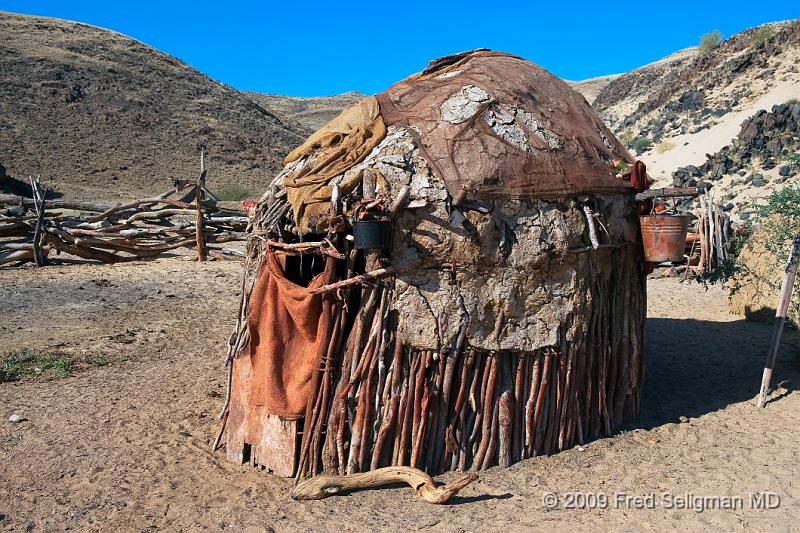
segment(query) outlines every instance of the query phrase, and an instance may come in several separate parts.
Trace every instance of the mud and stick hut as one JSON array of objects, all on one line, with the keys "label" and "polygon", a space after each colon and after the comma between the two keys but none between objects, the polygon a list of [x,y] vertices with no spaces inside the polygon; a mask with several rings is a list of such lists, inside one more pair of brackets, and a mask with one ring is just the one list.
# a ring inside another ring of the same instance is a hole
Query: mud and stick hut
[{"label": "mud and stick hut", "polygon": [[231,337],[228,356],[229,390],[222,416],[228,458],[301,479],[318,474],[348,474],[396,464],[417,467],[433,474],[448,470],[479,470],[561,450],[611,432],[637,413],[643,377],[643,335],[646,290],[636,205],[630,180],[619,178],[614,164],[633,160],[580,95],[550,73],[519,57],[480,49],[435,60],[424,70],[344,111],[288,156],[284,167],[260,200],[250,223],[239,323]]}]

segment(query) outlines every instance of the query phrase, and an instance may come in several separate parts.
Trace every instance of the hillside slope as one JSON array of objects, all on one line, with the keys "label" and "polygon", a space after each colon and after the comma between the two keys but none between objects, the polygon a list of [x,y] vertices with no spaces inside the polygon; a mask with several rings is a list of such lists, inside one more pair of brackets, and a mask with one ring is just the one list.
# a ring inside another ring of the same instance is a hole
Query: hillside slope
[{"label": "hillside slope", "polygon": [[245,94],[261,105],[275,114],[280,120],[309,134],[320,128],[341,112],[345,108],[354,104],[366,96],[357,92],[348,92],[333,96],[311,97],[295,97],[271,94],[249,92]]},{"label": "hillside slope", "polygon": [[660,61],[620,76],[603,87],[593,104],[607,124],[629,146],[638,148],[653,177],[666,185],[671,179],[671,175],[679,166],[703,164],[707,154],[719,151],[738,133],[743,122],[758,112],[800,97],[800,21],[794,20],[752,28],[731,37],[709,52],[701,54],[696,47],[683,50]]},{"label": "hillside slope", "polygon": [[238,91],[217,82],[176,59],[121,34],[79,23],[0,12],[0,129],[0,160],[12,177],[41,174],[47,185],[69,194],[98,198],[130,197],[164,190],[172,179],[193,177],[197,173],[199,146],[208,147],[209,184],[215,189],[233,181],[259,191],[281,165],[284,155],[303,140],[306,132],[283,123],[278,117]]},{"label": "hillside slope", "polygon": [[622,74],[614,74],[610,75],[600,76],[579,81],[563,80],[583,96],[587,100],[591,105],[597,97],[606,87],[610,83]]},{"label": "hillside slope", "polygon": [[800,102],[796,101],[773,106],[771,111],[759,111],[742,123],[740,131],[730,143],[714,154],[706,154],[706,159],[702,164],[680,166],[671,173],[673,184],[677,186],[694,186],[702,181],[713,186],[717,198],[723,202],[724,209],[739,215],[740,220],[746,220],[754,203],[758,203],[774,191],[782,189],[787,185],[800,185]]}]

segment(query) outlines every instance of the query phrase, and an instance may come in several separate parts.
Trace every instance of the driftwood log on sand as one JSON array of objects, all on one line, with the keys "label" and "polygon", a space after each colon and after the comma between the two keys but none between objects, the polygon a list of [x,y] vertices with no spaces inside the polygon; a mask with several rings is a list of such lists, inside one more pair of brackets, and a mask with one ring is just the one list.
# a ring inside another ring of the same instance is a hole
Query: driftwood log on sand
[{"label": "driftwood log on sand", "polygon": [[291,497],[296,500],[318,500],[334,495],[355,490],[377,488],[396,483],[404,483],[415,489],[417,496],[428,503],[437,504],[445,503],[462,489],[478,479],[478,474],[470,473],[460,476],[453,482],[448,484],[437,486],[431,476],[416,468],[401,466],[395,466],[376,469],[371,471],[343,476],[319,476],[308,479],[296,485],[291,492]]}]

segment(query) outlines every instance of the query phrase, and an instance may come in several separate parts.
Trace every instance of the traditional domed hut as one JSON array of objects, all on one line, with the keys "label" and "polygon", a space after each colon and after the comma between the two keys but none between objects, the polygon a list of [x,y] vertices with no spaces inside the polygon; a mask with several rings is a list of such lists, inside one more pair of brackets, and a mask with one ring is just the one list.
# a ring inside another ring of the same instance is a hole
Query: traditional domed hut
[{"label": "traditional domed hut", "polygon": [[633,161],[580,95],[548,72],[516,56],[482,50],[436,59],[423,71],[348,109],[295,150],[258,204],[250,228],[239,325],[229,341],[229,396],[225,406],[228,457],[300,478],[319,473],[352,473],[389,465],[410,465],[435,473],[449,469],[474,470],[561,450],[610,432],[637,413],[643,375],[643,328],[645,316],[645,282],[634,192],[629,180],[619,178],[614,164]]}]

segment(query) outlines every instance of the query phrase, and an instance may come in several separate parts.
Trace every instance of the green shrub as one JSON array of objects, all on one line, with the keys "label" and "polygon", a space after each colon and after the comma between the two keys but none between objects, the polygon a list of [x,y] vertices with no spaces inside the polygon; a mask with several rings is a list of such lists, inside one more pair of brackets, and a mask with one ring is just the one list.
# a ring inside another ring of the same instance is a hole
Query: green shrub
[{"label": "green shrub", "polygon": [[798,170],[800,170],[800,154],[796,153],[784,155],[783,159],[789,163],[793,167]]},{"label": "green shrub", "polygon": [[98,355],[89,359],[88,362],[91,365],[100,367],[110,365],[110,360],[106,356],[102,355]]},{"label": "green shrub", "polygon": [[762,26],[755,29],[750,38],[749,43],[751,46],[759,44],[765,41],[773,35],[774,31],[771,27],[767,26]]},{"label": "green shrub", "polygon": [[634,138],[634,133],[630,130],[626,130],[619,135],[619,139],[622,144],[626,146],[629,146],[631,142],[632,142]]},{"label": "green shrub", "polygon": [[[775,267],[767,271],[755,271],[742,261],[737,261],[737,270],[757,279],[764,285],[769,287],[777,295],[781,284],[783,268],[787,262],[793,239],[800,229],[800,186],[791,185],[779,190],[773,191],[764,203],[752,205],[756,210],[756,215],[747,221],[752,221],[752,227],[758,226],[751,235],[754,240],[758,236],[757,244],[763,246],[763,250],[770,256]],[[788,316],[795,324],[800,325],[800,285],[796,283],[789,307]]]},{"label": "green shrub", "polygon": [[215,196],[221,201],[241,201],[253,195],[248,188],[238,184],[228,184],[215,192]]},{"label": "green shrub", "polygon": [[718,47],[722,40],[722,35],[720,30],[716,29],[711,32],[701,36],[699,44],[699,48],[700,54],[704,55],[710,52],[717,47]]},{"label": "green shrub", "polygon": [[773,215],[777,215],[783,218],[787,223],[780,225],[785,226],[786,235],[792,234],[800,228],[800,186],[794,185],[790,185],[782,189],[772,192],[764,204],[756,205],[757,213],[757,218],[764,221]]},{"label": "green shrub", "polygon": [[18,352],[7,354],[0,359],[0,382],[14,381],[19,379],[24,375],[51,377],[57,379],[68,377],[73,363],[68,355],[33,351],[25,349]]},{"label": "green shrub", "polygon": [[638,155],[650,148],[651,144],[650,140],[645,136],[640,136],[633,140],[632,145],[633,149],[635,150]]}]

